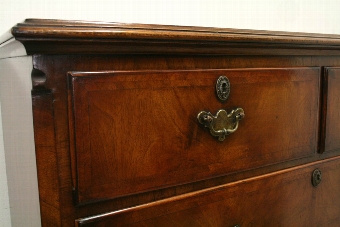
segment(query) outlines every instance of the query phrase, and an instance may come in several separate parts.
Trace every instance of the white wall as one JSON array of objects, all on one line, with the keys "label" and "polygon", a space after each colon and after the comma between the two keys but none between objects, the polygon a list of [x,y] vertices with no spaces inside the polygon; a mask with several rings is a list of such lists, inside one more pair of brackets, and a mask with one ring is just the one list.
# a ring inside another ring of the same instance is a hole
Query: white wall
[{"label": "white wall", "polygon": [[[105,0],[97,0],[93,1],[87,0],[1,0],[0,15],[0,33],[1,35],[17,23],[27,18],[70,19],[100,21],[135,23],[165,24],[178,25],[200,26],[255,29],[266,30],[277,30],[322,33],[331,33],[340,34],[340,0],[334,0],[218,0]],[[9,208],[6,179],[6,164],[4,161],[4,153],[2,143],[1,123],[0,125],[0,218],[1,226],[6,227],[10,226]]]},{"label": "white wall", "polygon": [[[30,73],[33,69],[31,56],[22,56],[3,59],[0,59],[0,94],[2,111],[1,115],[3,120],[2,124],[4,143],[6,165],[6,175],[0,175],[4,180],[7,174],[6,182],[8,186],[7,194],[3,197],[4,212],[6,212],[0,220],[0,226],[6,226],[4,223],[12,224],[13,227],[26,226],[33,226],[37,227],[41,225],[37,181],[37,176],[35,155],[33,131],[32,108],[32,104],[30,96],[32,84],[30,77]],[[10,215],[7,211],[10,210]]]},{"label": "white wall", "polygon": [[2,130],[1,111],[1,104],[0,106],[0,219],[4,227],[11,226],[10,217],[10,209],[9,205],[8,194],[7,181],[5,160],[3,140],[2,141],[3,134]]}]

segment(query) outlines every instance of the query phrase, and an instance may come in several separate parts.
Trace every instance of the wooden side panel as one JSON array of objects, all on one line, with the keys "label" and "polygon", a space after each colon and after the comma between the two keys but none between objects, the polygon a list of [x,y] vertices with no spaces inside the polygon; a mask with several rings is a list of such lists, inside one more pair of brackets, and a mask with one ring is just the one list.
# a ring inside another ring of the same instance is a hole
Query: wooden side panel
[{"label": "wooden side panel", "polygon": [[326,68],[326,72],[327,90],[327,109],[326,120],[325,147],[325,151],[331,151],[340,149],[340,88],[340,68]]},{"label": "wooden side panel", "polygon": [[[75,127],[75,145],[79,203],[122,196],[200,180],[271,164],[310,156],[316,153],[318,138],[320,68],[295,68],[293,69],[262,69],[171,71],[153,71],[86,73],[73,73],[71,78]],[[241,122],[238,130],[221,142],[211,136],[209,131],[199,125],[196,118],[198,113],[203,110],[210,111],[214,114],[220,109],[225,109],[229,112],[236,107],[243,107],[246,117]],[[215,83],[220,74],[227,76],[231,84],[231,94],[226,103],[219,102],[215,96]]]},{"label": "wooden side panel", "polygon": [[[232,227],[236,225],[243,226],[283,226],[292,227],[309,226],[313,227],[322,226],[338,226],[340,219],[340,207],[338,200],[340,193],[340,161],[338,157],[329,160],[276,172],[259,177],[252,178],[202,191],[124,210],[76,220],[78,226],[87,227],[125,226],[130,227],[163,227],[167,226],[186,227],[194,227],[198,226],[213,227],[228,226]],[[311,183],[312,172],[317,168],[322,172],[322,181],[317,187],[313,187]]]},{"label": "wooden side panel", "polygon": [[61,211],[59,193],[59,187],[58,164],[56,151],[54,121],[53,98],[53,94],[45,91],[41,93],[33,93],[32,96],[34,131],[36,152],[37,166],[39,191],[42,225],[44,227],[61,226]]}]

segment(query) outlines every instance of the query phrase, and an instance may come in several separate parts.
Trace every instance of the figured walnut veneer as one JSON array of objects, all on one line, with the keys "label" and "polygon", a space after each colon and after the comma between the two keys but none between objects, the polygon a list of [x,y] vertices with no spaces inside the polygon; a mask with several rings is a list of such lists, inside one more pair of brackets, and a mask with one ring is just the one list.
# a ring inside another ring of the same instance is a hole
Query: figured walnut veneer
[{"label": "figured walnut veneer", "polygon": [[[12,28],[12,35],[24,45],[28,54],[33,55],[32,90],[34,128],[42,226],[212,226],[337,226],[340,222],[339,191],[340,151],[339,128],[340,36],[331,35],[171,26],[28,19]],[[231,110],[238,107],[244,108],[245,116],[239,124],[239,128],[222,142],[211,136],[208,130],[198,123],[197,114],[201,111]],[[222,75],[228,77],[231,86],[229,98],[221,103],[215,93],[216,80]],[[318,186],[312,186],[312,174],[315,169],[321,170],[322,178]]]}]

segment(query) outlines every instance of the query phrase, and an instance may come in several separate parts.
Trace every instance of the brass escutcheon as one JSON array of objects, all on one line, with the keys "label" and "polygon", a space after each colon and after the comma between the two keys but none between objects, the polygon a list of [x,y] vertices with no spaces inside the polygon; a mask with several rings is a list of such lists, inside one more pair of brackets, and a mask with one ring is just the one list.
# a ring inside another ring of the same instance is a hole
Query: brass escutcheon
[{"label": "brass escutcheon", "polygon": [[313,172],[312,177],[312,184],[315,188],[316,187],[321,183],[322,175],[320,170],[319,169],[315,169]]},{"label": "brass escutcheon", "polygon": [[221,102],[223,102],[227,100],[229,96],[230,92],[230,84],[229,79],[225,76],[221,76],[217,79],[216,86],[216,92],[217,96]]}]

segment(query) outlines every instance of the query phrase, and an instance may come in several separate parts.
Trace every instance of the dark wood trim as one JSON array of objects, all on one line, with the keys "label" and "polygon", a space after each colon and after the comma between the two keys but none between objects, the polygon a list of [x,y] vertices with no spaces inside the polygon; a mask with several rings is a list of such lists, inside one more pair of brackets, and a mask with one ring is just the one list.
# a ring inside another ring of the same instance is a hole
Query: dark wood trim
[{"label": "dark wood trim", "polygon": [[35,130],[35,140],[36,158],[38,169],[37,167],[38,176],[39,194],[42,226],[60,226],[61,224],[60,191],[60,187],[58,167],[58,162],[55,138],[53,95],[52,90],[42,89],[32,90],[32,91],[32,100],[33,118]]},{"label": "dark wood trim", "polygon": [[217,55],[292,55],[340,55],[340,35],[332,35],[266,31],[243,30],[199,27],[159,25],[150,25],[94,22],[71,21],[55,20],[27,19],[24,23],[20,23],[11,29],[14,37],[25,45],[28,54],[43,54],[90,53],[121,54],[162,54]]},{"label": "dark wood trim", "polygon": [[[202,211],[193,212],[194,208],[198,210],[205,206],[213,206],[218,203],[228,199],[228,194],[231,197],[235,196],[235,191],[242,192],[242,196],[246,197],[250,194],[259,194],[265,190],[274,190],[283,185],[287,186],[283,189],[286,191],[289,186],[295,192],[302,189],[304,194],[306,193],[314,195],[316,193],[309,179],[312,171],[316,168],[320,168],[325,175],[331,172],[339,171],[339,157],[334,157],[329,159],[324,160],[263,175],[259,177],[249,178],[244,180],[218,186],[166,199],[125,209],[83,218],[76,219],[76,226],[79,227],[120,226],[149,226],[151,222],[153,226],[168,226],[163,224],[165,220],[171,220],[172,216],[177,218],[182,213],[188,212],[192,215],[202,216]],[[242,207],[245,203],[240,203],[229,213],[224,216],[230,215],[228,221],[230,222],[233,218],[230,213]],[[308,198],[312,204],[319,204],[324,201],[316,196],[312,199]],[[265,226],[258,224],[266,218],[262,216],[256,219],[257,224],[253,224],[256,226]],[[273,221],[283,221],[274,218],[275,211],[268,216]],[[315,218],[312,223],[324,223],[324,220]],[[248,189],[243,190],[244,185],[251,185]],[[158,217],[163,217],[161,222],[155,221]],[[291,222],[295,223],[300,220],[292,218]],[[319,196],[327,190],[317,192]],[[326,181],[331,179],[323,179],[322,185]],[[295,199],[297,202],[304,196]],[[283,197],[277,197],[277,202]],[[284,206],[288,203],[283,203],[280,205]],[[226,205],[231,203],[229,199]],[[254,209],[262,209],[260,206]],[[271,193],[267,193],[269,198]],[[290,215],[294,216],[294,211]],[[241,222],[246,220],[239,219]],[[269,185],[264,188],[263,185]],[[287,216],[283,216],[288,220]],[[297,208],[292,205],[291,207]]]},{"label": "dark wood trim", "polygon": [[[269,220],[261,226],[286,224],[290,226],[336,225],[339,221],[337,205],[340,186],[340,149],[338,131],[338,93],[339,77],[335,78],[340,62],[340,35],[330,35],[175,26],[29,19],[12,28],[13,38],[23,43],[28,54],[33,54],[32,89],[32,103],[42,226],[105,226],[134,224],[138,226],[169,226],[167,222],[158,225],[157,220],[177,220],[184,225],[189,225],[186,219],[191,218],[200,226],[246,225],[254,220]],[[222,145],[196,122],[199,111],[229,110],[239,106],[245,109],[246,116],[236,134],[231,136]],[[229,77],[232,88],[231,96],[225,104],[215,98],[216,79],[222,74]],[[311,183],[311,176],[316,167],[322,172],[322,183],[316,188]],[[211,195],[225,202],[210,207]],[[310,75],[305,71],[297,72],[299,68],[313,70],[312,81],[308,82]],[[246,213],[253,214],[240,223]],[[243,190],[248,190],[252,195],[247,197]],[[78,82],[70,83],[72,75]],[[231,222],[226,213],[236,220]],[[281,222],[287,216],[290,222]],[[189,204],[191,211],[184,211]],[[322,212],[314,212],[322,206]],[[21,87],[20,81],[14,85]]]},{"label": "dark wood trim", "polygon": [[321,78],[321,93],[320,102],[321,100],[320,107],[320,135],[319,142],[320,140],[319,147],[319,153],[323,153],[325,150],[326,127],[327,105],[328,85],[328,68],[324,66],[321,72],[322,73]]}]

